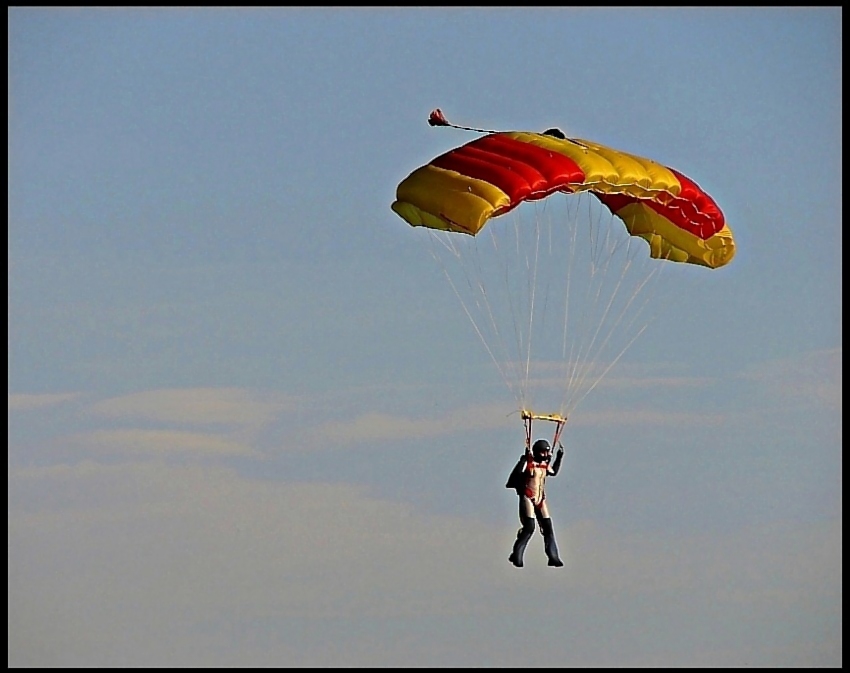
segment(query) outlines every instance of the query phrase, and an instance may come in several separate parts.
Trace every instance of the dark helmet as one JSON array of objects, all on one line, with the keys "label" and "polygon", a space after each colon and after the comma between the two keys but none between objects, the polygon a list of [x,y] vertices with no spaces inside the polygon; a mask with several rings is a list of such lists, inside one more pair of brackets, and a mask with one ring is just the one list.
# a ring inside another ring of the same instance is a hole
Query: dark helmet
[{"label": "dark helmet", "polygon": [[551,450],[549,442],[544,439],[539,439],[532,445],[532,453],[535,460],[540,461],[548,459],[551,455]]}]

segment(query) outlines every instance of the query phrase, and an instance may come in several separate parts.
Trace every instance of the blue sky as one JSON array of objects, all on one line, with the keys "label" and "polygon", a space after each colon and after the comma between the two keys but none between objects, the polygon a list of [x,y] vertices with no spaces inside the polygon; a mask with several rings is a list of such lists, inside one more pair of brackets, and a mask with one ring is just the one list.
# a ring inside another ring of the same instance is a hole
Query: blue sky
[{"label": "blue sky", "polygon": [[[89,9],[9,9],[9,666],[842,666],[841,9]],[[425,123],[435,106],[459,125],[538,132],[551,127],[681,169],[715,198],[735,235],[738,255],[723,269],[664,269],[663,310],[571,417],[564,434],[566,467],[547,489],[565,568],[547,568],[539,535],[531,541],[523,570],[506,562],[517,528],[515,496],[503,486],[525,438],[516,405],[429,251],[429,238],[390,211],[397,184],[416,167],[476,135]]]}]

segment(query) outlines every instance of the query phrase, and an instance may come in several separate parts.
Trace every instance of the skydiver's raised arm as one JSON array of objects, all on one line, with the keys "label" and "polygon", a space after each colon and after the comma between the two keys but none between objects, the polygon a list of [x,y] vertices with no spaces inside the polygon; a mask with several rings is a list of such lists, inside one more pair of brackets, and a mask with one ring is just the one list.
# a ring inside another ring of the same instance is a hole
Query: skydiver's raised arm
[{"label": "skydiver's raised arm", "polygon": [[563,446],[559,442],[559,447],[557,452],[556,457],[551,467],[549,468],[548,473],[551,476],[556,476],[560,469],[564,454],[564,450]]}]

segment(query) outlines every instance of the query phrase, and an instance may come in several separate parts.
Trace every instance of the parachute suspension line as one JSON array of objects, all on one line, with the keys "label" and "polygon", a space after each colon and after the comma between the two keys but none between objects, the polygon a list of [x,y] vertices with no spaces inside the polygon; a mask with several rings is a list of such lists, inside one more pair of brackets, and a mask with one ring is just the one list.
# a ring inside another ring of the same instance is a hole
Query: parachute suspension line
[{"label": "parachute suspension line", "polygon": [[[487,321],[500,349],[503,359],[503,364],[496,362],[497,358],[487,342],[483,329],[478,329],[470,311],[466,312],[500,372],[502,378],[514,397],[522,407],[523,391],[517,358],[510,356],[496,313],[493,309],[491,299],[483,279],[485,275],[481,261],[483,259],[496,260],[495,268],[491,260],[489,269],[499,268],[503,261],[507,265],[508,259],[501,260],[502,252],[499,247],[498,237],[494,233],[496,226],[492,224],[476,239],[470,242],[464,237],[461,245],[469,244],[474,252],[470,251],[465,255],[459,251],[457,257],[462,263],[463,271],[468,277],[473,270],[476,275],[477,292],[473,290],[475,297],[474,303],[479,312],[486,315]],[[493,249],[492,254],[486,254],[482,257],[477,241],[489,240]],[[510,299],[510,269],[506,266],[505,272],[506,294]],[[467,283],[471,289],[473,283],[469,279]],[[511,376],[506,375],[506,370],[510,370]],[[515,327],[514,338],[518,338]],[[462,304],[464,299],[458,294]]]},{"label": "parachute suspension line", "polygon": [[526,264],[530,267],[528,276],[529,280],[528,290],[528,336],[526,346],[525,360],[524,393],[527,394],[530,377],[531,356],[536,293],[537,289],[540,245],[540,219],[538,216],[535,220],[533,262],[526,258]]},{"label": "parachute suspension line", "polygon": [[[628,259],[621,272],[620,277],[614,284],[613,290],[606,296],[608,300],[601,314],[584,322],[588,328],[579,345],[580,350],[571,374],[570,384],[565,390],[564,407],[572,411],[578,403],[587,393],[576,398],[586,386],[589,375],[597,366],[597,360],[603,353],[607,338],[597,347],[597,342],[600,332],[605,324],[623,279],[626,275],[630,266]],[[604,285],[611,275],[611,264],[620,245],[612,242],[612,228],[609,221],[604,237],[599,233],[593,238],[593,231],[600,232],[602,224],[602,214],[594,224],[592,217],[587,217],[591,227],[591,262],[592,266],[591,277],[595,283],[595,288],[589,286],[589,290],[595,290],[587,303],[588,310],[602,306],[602,291]],[[608,333],[609,337],[616,327],[616,323]]]},{"label": "parachute suspension line", "polygon": [[[566,266],[566,273],[564,299],[564,312],[561,357],[562,362],[571,362],[574,350],[575,340],[570,340],[570,346],[569,361],[567,357],[567,341],[570,325],[570,303],[569,299],[571,295],[572,281],[576,264],[577,234],[578,230],[577,221],[578,217],[577,211],[580,204],[576,202],[576,214],[574,218],[570,212],[570,200],[565,198],[564,202],[567,209],[565,220],[565,225],[569,240],[569,262]],[[560,409],[563,413],[566,400],[563,398]],[[565,399],[569,389],[565,387]]]},{"label": "parachute suspension line", "polygon": [[[584,386],[597,356],[602,353],[611,335],[618,325],[630,302],[628,302],[621,313],[610,326],[606,326],[609,314],[631,266],[632,260],[627,256],[626,262],[622,267],[621,273],[615,283],[605,306],[587,345],[585,353],[577,388],[579,391]],[[601,255],[604,250],[610,251],[608,255],[599,266],[600,272],[600,281],[595,293],[594,304],[599,306],[602,299],[602,283],[610,271],[614,257],[623,244],[616,242],[612,242],[612,226],[606,229],[604,246],[600,244],[596,251]],[[601,331],[604,326],[608,330],[600,345],[594,350]]]},{"label": "parachute suspension line", "polygon": [[[570,263],[567,269],[567,290],[564,297],[564,328],[562,361],[567,365],[564,374],[566,382],[564,389],[564,396],[569,391],[571,382],[574,378],[574,370],[576,363],[574,356],[576,349],[576,345],[579,341],[577,335],[570,339],[570,351],[569,356],[567,360],[566,347],[567,338],[570,334],[569,324],[567,320],[567,313],[571,304],[571,281],[576,271],[576,252],[578,240],[578,210],[581,206],[582,195],[578,194],[576,204],[576,215],[572,215],[569,207],[572,202],[565,197],[564,202],[567,209],[566,224],[570,237]],[[586,300],[580,307],[585,307],[579,317],[578,326],[585,322],[582,318],[587,306]],[[562,411],[564,407],[563,400],[561,406]]]},{"label": "parachute suspension line", "polygon": [[[533,225],[525,221],[522,209],[518,209],[498,224],[507,227],[509,221],[513,227],[513,244],[499,251],[498,237],[495,233],[495,224],[488,228],[496,252],[493,256],[498,262],[496,271],[504,286],[504,293],[514,338],[514,350],[508,357],[507,361],[515,375],[517,386],[515,396],[522,410],[526,408],[531,374],[531,359],[535,317],[535,289],[537,282],[539,263],[539,225],[536,220]],[[535,241],[533,254],[528,240],[528,232],[534,232]]]},{"label": "parachute suspension line", "polygon": [[[651,298],[650,292],[643,292],[649,287],[657,287],[657,283],[650,285],[660,274],[663,263],[647,261],[648,272],[641,270],[645,274],[629,297],[623,300],[618,312],[613,310],[614,304],[618,301],[627,276],[634,266],[635,257],[644,255],[645,250],[636,250],[643,245],[632,241],[638,238],[630,235],[618,243],[612,236],[615,225],[613,213],[609,220],[605,245],[596,246],[595,263],[602,272],[602,276],[610,274],[608,270],[614,257],[621,252],[625,257],[625,262],[597,326],[594,334],[582,359],[581,375],[578,382],[574,384],[572,380],[565,388],[563,409],[571,412],[601,381],[649,325],[651,318],[646,320],[642,326],[635,327],[636,323],[645,310]],[[627,336],[634,328],[636,332],[606,366],[600,372],[595,362],[605,351],[613,334],[618,333]],[[618,329],[631,310],[631,318],[623,331]],[[603,264],[599,264],[601,253],[607,250],[608,255]],[[643,293],[643,303],[634,309],[637,297]],[[597,345],[598,336],[605,326],[604,336]],[[588,385],[590,374],[595,370],[593,381]],[[617,314],[609,320],[611,312]],[[567,405],[567,396],[572,395]],[[601,225],[601,217],[597,226]]]},{"label": "parachute suspension line", "polygon": [[521,263],[523,250],[520,233],[525,227],[520,213],[516,213],[512,220],[514,227],[514,247],[513,252],[505,251],[504,264],[504,274],[505,292],[508,302],[515,342],[515,356],[510,359],[516,372],[519,388],[517,400],[521,408],[525,408],[528,388],[528,375],[522,375],[521,355],[525,349],[523,345],[529,336],[523,334],[522,327],[524,320],[522,316],[522,309],[523,303],[521,297],[514,297],[516,281],[512,282],[512,278],[520,278],[526,274],[518,274],[519,268],[511,268],[511,259],[515,260],[517,266]]},{"label": "parachute suspension line", "polygon": [[[563,321],[561,360],[566,362],[564,394],[560,412],[572,411],[601,380],[649,324],[642,326],[600,374],[597,359],[601,357],[614,333],[649,279],[640,284],[618,313],[613,309],[633,263],[628,254],[632,241],[626,241],[626,261],[605,303],[601,293],[612,275],[612,262],[622,247],[621,243],[612,243],[612,216],[604,236],[599,232],[602,214],[594,224],[590,199],[580,192],[574,218],[568,218],[570,237],[570,261],[567,266]],[[514,219],[517,261],[524,264],[527,283],[524,296],[513,297],[510,262],[505,258],[504,279],[513,325],[517,359],[507,356],[502,366],[449,273],[443,269],[473,326],[506,384],[524,409],[526,404],[531,376],[531,357],[534,338],[535,321],[545,323],[549,292],[548,284],[542,291],[543,311],[538,313],[539,275],[542,218],[538,214],[534,226],[533,250],[522,247],[519,218]],[[572,316],[570,295],[576,266],[576,246],[579,218],[578,213],[582,198],[588,201],[589,268],[590,280],[587,284],[577,323],[582,333],[570,339],[569,359],[566,354]],[[475,269],[479,280],[473,284],[468,267],[464,266],[468,288],[477,287],[475,307],[486,316],[503,352],[507,354],[507,348],[492,309],[476,257]],[[428,123],[432,126],[442,126],[481,133],[499,133],[499,131],[457,125],[449,122],[438,107],[430,113]],[[550,220],[548,235],[550,257],[554,228]],[[584,393],[577,397],[595,370],[595,378]],[[513,380],[519,382],[516,389],[509,379],[507,369],[515,370]],[[630,329],[645,306],[645,302],[629,323]],[[597,320],[589,314],[605,304]],[[493,246],[498,251],[497,241],[490,230]],[[454,257],[459,258],[459,251],[454,249]]]},{"label": "parachute suspension line", "polygon": [[[517,352],[524,361],[523,397],[521,401],[522,409],[526,408],[532,371],[532,357],[533,343],[538,335],[543,340],[545,334],[551,287],[550,282],[554,267],[553,233],[555,229],[548,202],[533,203],[534,222],[533,226],[518,220],[516,236],[517,246],[517,259],[525,263],[525,270],[518,276],[526,278],[526,290],[521,302],[527,313],[524,317],[520,316],[523,324],[527,324],[528,330],[524,348],[520,348]],[[519,235],[520,227],[529,234],[524,238]],[[542,264],[552,268],[547,272],[540,268]]]},{"label": "parachute suspension line", "polygon": [[[592,202],[585,193],[579,193],[575,219],[569,218],[571,226],[575,229],[574,240],[577,240],[579,226],[583,222],[587,224],[587,236],[588,256],[586,262],[589,266],[588,277],[579,306],[580,312],[572,340],[566,374],[566,382],[561,410],[567,411],[568,396],[574,393],[583,376],[584,370],[591,365],[587,346],[594,323],[592,312],[594,310],[599,290],[594,291],[596,285],[601,286],[604,268],[600,263],[602,248],[598,231],[600,223],[594,221]],[[584,205],[582,201],[587,203],[587,216],[579,216],[579,211]],[[573,268],[579,265],[574,263]],[[571,301],[579,298],[573,297]]]},{"label": "parachute suspension line", "polygon": [[[499,345],[502,355],[502,361],[505,365],[502,375],[509,389],[515,398],[522,393],[516,387],[517,376],[516,371],[516,364],[511,358],[507,357],[508,351],[499,323],[493,310],[491,300],[483,280],[484,275],[482,268],[477,241],[471,241],[474,253],[469,256],[472,256],[471,263],[462,265],[466,273],[471,269],[476,272],[476,280],[477,292],[473,291],[476,306],[480,314],[484,314],[488,320],[490,328],[495,338],[494,347]],[[508,369],[512,372],[509,377],[503,372]],[[491,240],[497,250],[496,242],[491,234]],[[480,329],[478,334],[483,335]]]},{"label": "parachute suspension line", "polygon": [[[557,198],[534,202],[490,223],[477,237],[461,236],[454,233],[429,229],[432,252],[506,387],[524,411],[547,400],[530,400],[530,393],[543,393],[548,385],[543,368],[558,362],[558,385],[552,407],[539,410],[558,412],[534,416],[549,421],[568,416],[595,389],[649,325],[640,325],[654,280],[664,264],[652,259],[645,267],[637,263],[648,257],[635,236],[630,236],[611,212],[589,192],[562,196],[568,212],[565,218]],[[554,348],[549,359],[533,357],[532,349],[540,350],[549,341]],[[549,311],[559,303],[553,325],[564,331],[548,334]],[[630,273],[652,271],[636,285]],[[501,322],[497,306],[506,312],[500,315],[513,323]]]},{"label": "parachute suspension line", "polygon": [[[581,396],[575,401],[574,406],[577,406],[599,383],[621,358],[628,349],[649,326],[650,323],[655,316],[652,316],[639,328],[631,339],[624,345],[620,351]],[[662,264],[657,264],[635,291],[629,299],[629,304],[634,300],[643,289],[646,286],[660,275]],[[628,333],[631,329],[648,304],[651,297],[646,295],[642,304],[634,313],[631,320],[624,331],[624,333]],[[613,333],[614,328],[612,327],[608,337]],[[623,315],[628,308],[627,305],[623,310]]]},{"label": "parachute suspension line", "polygon": [[[648,190],[635,198],[636,185],[657,182],[648,159],[644,171],[626,172],[611,182],[600,182],[587,175],[564,183],[561,194],[515,191],[513,179],[506,182],[508,201],[488,204],[457,194],[457,190],[472,192],[477,179],[496,187],[503,181],[478,163],[481,148],[507,145],[499,141],[521,142],[517,134],[451,124],[440,109],[434,109],[427,123],[495,136],[474,141],[431,162],[436,169],[455,171],[465,182],[453,182],[436,191],[424,172],[415,171],[399,185],[393,207],[410,225],[427,227],[432,232],[432,252],[504,382],[519,402],[530,432],[531,418],[554,422],[570,413],[596,388],[658,314],[659,304],[647,308],[654,292],[664,292],[659,278],[665,274],[659,250],[682,251],[685,261],[715,268],[729,262],[735,247],[726,229],[715,232],[710,249],[717,247],[718,256],[689,237],[670,236],[679,229],[667,188]],[[680,214],[723,228],[722,212],[702,209],[697,202],[706,196],[697,188],[696,200]],[[555,128],[542,133],[582,148],[587,155],[631,156],[570,138]],[[512,171],[514,160],[495,151],[491,163]],[[567,218],[555,205],[566,204]],[[556,412],[540,414],[529,410],[539,403],[538,411]],[[637,241],[640,237],[649,245],[649,252]],[[439,219],[417,216],[418,210]],[[460,230],[475,235],[459,237]],[[533,137],[522,142],[537,144]],[[461,222],[456,228],[444,223]]]},{"label": "parachute suspension line", "polygon": [[[485,301],[488,311],[488,316],[492,330],[498,341],[503,355],[506,368],[511,370],[512,376],[508,387],[514,397],[519,401],[522,396],[522,389],[521,384],[516,385],[512,383],[519,380],[516,360],[509,356],[509,350],[500,328],[499,323],[486,292],[486,288],[482,282],[480,286],[481,292],[485,297]],[[501,264],[501,252],[497,237],[493,234],[494,228],[486,228],[486,234],[489,238],[493,250],[492,257]],[[476,268],[479,274],[479,278],[483,277],[482,266],[480,262],[480,257],[476,257]],[[506,268],[506,292],[509,297],[509,287],[508,282],[509,274]],[[507,264],[506,257],[503,263]],[[513,337],[516,338],[516,332]]]},{"label": "parachute suspension line", "polygon": [[[511,254],[509,249],[501,250],[499,243],[499,239],[495,232],[496,228],[492,226],[486,230],[492,245],[493,251],[492,257],[497,263],[492,270],[504,279],[504,294],[507,299],[512,319],[514,341],[517,354],[522,352],[523,335],[519,327],[518,310],[514,304],[511,280],[516,270],[511,268],[511,259],[517,259],[516,254]],[[523,382],[518,358],[511,355],[506,343],[498,326],[499,322],[494,311],[489,310],[491,305],[488,300],[487,304],[491,326],[498,339],[505,358],[506,365],[513,374],[512,380],[517,382],[516,387],[512,385],[508,386],[522,409],[524,406],[527,386]],[[515,235],[522,223],[515,221]],[[481,263],[476,263],[480,276],[485,275],[481,271]],[[486,288],[482,282],[480,291],[486,295]],[[498,272],[503,266],[504,274]],[[475,261],[479,262],[480,258]]]},{"label": "parachute suspension line", "polygon": [[[442,238],[437,231],[430,230],[432,244],[431,254],[440,266],[452,289],[460,302],[463,309],[472,324],[473,328],[490,356],[508,389],[516,394],[510,380],[490,346],[474,317],[445,264],[443,259],[436,251],[435,241],[439,243],[454,257],[458,260],[462,260],[463,256],[448,236]],[[472,288],[472,283],[467,270],[466,277],[468,285]],[[498,336],[498,326],[493,320],[493,328]],[[466,270],[466,264],[458,264]],[[476,304],[480,310],[480,305],[476,300]],[[491,318],[493,311],[489,311]],[[485,296],[485,303],[488,303]]]}]

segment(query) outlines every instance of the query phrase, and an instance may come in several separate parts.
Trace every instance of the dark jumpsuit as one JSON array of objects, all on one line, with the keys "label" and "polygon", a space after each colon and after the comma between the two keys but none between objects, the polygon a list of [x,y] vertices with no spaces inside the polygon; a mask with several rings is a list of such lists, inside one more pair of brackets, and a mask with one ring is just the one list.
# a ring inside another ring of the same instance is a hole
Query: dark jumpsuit
[{"label": "dark jumpsuit", "polygon": [[519,518],[521,525],[509,559],[516,567],[522,567],[525,549],[535,530],[535,518],[539,524],[544,538],[544,546],[548,561],[548,565],[558,567],[563,566],[557,547],[552,523],[545,497],[545,482],[547,476],[554,476],[558,474],[563,456],[563,450],[559,450],[551,467],[547,457],[540,461],[536,460],[531,452],[527,452],[521,457],[511,475],[521,473],[521,478],[514,483],[511,479],[507,484],[515,488],[519,497]]}]

